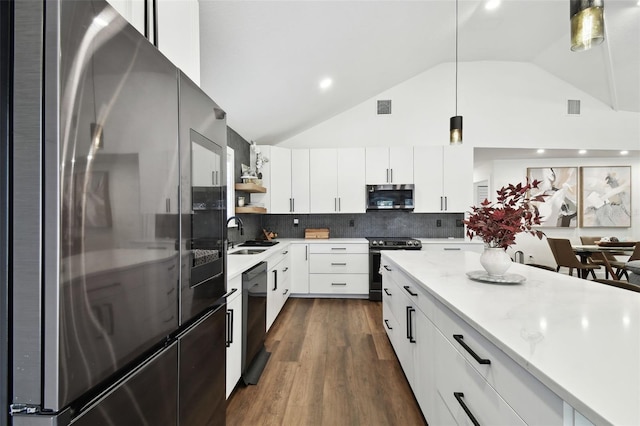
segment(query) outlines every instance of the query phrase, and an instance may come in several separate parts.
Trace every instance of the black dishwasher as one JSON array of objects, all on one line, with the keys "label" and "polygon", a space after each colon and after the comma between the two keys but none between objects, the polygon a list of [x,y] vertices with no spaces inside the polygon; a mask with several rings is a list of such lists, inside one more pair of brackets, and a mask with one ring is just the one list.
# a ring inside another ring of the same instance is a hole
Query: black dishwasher
[{"label": "black dishwasher", "polygon": [[267,262],[262,262],[242,274],[242,283],[243,291],[242,296],[243,312],[242,333],[243,338],[242,355],[242,377],[245,384],[256,384],[268,360],[270,354],[266,350],[264,345],[266,333],[267,273]]}]

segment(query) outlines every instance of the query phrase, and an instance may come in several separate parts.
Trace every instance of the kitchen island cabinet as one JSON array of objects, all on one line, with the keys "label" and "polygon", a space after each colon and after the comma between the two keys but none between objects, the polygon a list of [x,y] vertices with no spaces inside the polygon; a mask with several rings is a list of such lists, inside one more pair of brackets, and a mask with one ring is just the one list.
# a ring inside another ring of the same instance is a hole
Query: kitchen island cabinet
[{"label": "kitchen island cabinet", "polygon": [[[514,424],[573,425],[582,420],[593,424],[640,425],[640,362],[640,294],[514,263],[508,271],[526,277],[525,283],[498,285],[471,281],[464,273],[480,269],[479,254],[470,252],[388,252],[382,252],[382,265],[388,267],[390,276],[382,284],[387,288],[390,281],[406,283],[423,303],[418,302],[417,307],[434,326],[433,361],[426,362],[434,367],[435,381],[431,384],[434,397],[431,409],[423,411],[428,422],[469,422],[469,415],[462,406],[463,402],[480,424]],[[397,333],[391,340],[393,344],[402,333]],[[444,419],[435,418],[429,413],[436,413]]]}]

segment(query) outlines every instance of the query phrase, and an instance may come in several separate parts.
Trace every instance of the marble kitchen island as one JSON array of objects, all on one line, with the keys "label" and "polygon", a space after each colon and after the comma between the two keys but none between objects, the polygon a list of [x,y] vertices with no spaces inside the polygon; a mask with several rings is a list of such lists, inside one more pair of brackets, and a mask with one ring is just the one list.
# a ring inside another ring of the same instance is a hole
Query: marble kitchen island
[{"label": "marble kitchen island", "polygon": [[[415,301],[414,308],[407,307],[406,315],[409,331],[417,308],[428,319],[427,326],[433,328],[433,342],[444,341],[462,355],[471,374],[485,377],[484,390],[496,391],[500,401],[528,424],[545,424],[541,413],[547,408],[554,423],[566,425],[589,424],[580,422],[586,420],[594,424],[640,425],[640,294],[605,285],[515,263],[507,271],[527,277],[522,284],[495,284],[472,281],[465,273],[481,269],[478,253],[462,252],[387,251],[382,253],[383,287],[389,288],[382,310],[394,310],[391,300],[398,294],[409,302]],[[454,325],[467,330],[464,339],[481,358],[495,356],[492,365],[478,364],[462,346],[452,339]],[[453,403],[442,402],[450,392],[420,389],[427,401],[440,401],[447,415],[457,419]],[[403,358],[396,343],[412,336],[413,331],[403,332],[401,324],[405,319],[398,318],[395,324],[401,331],[394,337],[387,331],[402,364]],[[431,371],[435,383],[445,369],[436,352]],[[415,363],[424,369],[429,361],[414,356]],[[478,404],[480,410],[492,410],[491,404]],[[431,413],[422,408],[427,421],[431,422]],[[474,404],[466,392],[463,401]],[[425,386],[417,379],[418,389]]]}]

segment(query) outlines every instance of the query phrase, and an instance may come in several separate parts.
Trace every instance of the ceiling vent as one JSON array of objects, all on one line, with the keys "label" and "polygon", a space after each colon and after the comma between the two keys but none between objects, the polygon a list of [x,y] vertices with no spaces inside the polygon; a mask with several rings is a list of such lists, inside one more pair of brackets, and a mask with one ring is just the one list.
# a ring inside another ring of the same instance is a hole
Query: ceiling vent
[{"label": "ceiling vent", "polygon": [[391,114],[391,100],[378,100],[377,103],[377,113],[378,115],[385,114]]},{"label": "ceiling vent", "polygon": [[580,100],[568,100],[567,107],[567,113],[570,115],[580,115]]}]

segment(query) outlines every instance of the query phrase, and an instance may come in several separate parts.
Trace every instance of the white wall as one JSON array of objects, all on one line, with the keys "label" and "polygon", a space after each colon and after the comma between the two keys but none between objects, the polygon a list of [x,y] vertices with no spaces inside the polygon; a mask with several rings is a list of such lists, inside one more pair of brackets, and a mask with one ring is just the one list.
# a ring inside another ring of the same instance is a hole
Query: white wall
[{"label": "white wall", "polygon": [[[617,112],[601,102],[532,64],[509,62],[473,62],[459,64],[458,113],[464,116],[464,144],[478,147],[582,148],[591,149],[622,149],[637,150],[640,143],[640,114],[631,112]],[[449,118],[454,114],[454,63],[446,63],[435,67],[380,94],[316,126],[277,144],[286,147],[322,147],[412,145],[448,145]],[[376,115],[376,101],[384,99],[392,99],[392,115]],[[581,116],[568,116],[566,113],[568,99],[581,100]]]},{"label": "white wall", "polygon": [[[495,199],[496,190],[505,185],[511,183],[523,182],[527,175],[527,167],[533,167],[610,166],[623,165],[632,167],[631,173],[632,179],[632,216],[631,220],[632,228],[553,228],[545,227],[540,229],[549,237],[562,238],[568,238],[575,244],[580,244],[580,235],[591,236],[613,236],[635,240],[640,240],[640,158],[636,157],[561,159],[500,160],[493,161],[492,174],[489,178],[490,183],[489,200]],[[525,252],[525,262],[530,263],[540,263],[555,267],[555,262],[545,239],[539,240],[534,236],[519,234],[516,240],[516,245],[507,250],[511,256],[517,249]],[[528,256],[533,256],[532,260]]]}]

